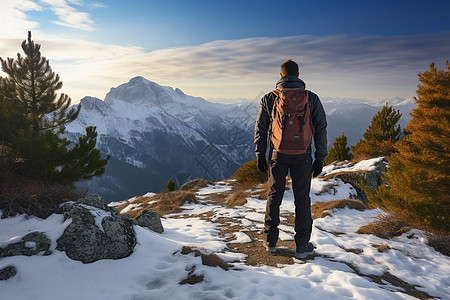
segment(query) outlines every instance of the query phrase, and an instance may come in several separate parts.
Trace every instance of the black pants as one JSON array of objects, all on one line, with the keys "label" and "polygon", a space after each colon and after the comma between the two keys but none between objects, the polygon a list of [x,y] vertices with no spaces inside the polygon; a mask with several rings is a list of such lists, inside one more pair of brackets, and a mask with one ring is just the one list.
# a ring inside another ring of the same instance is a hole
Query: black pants
[{"label": "black pants", "polygon": [[311,202],[309,197],[312,171],[311,157],[309,154],[297,155],[287,155],[274,151],[270,162],[269,175],[269,185],[270,189],[265,214],[265,228],[266,240],[270,247],[274,247],[277,242],[279,233],[278,226],[280,222],[280,207],[284,193],[286,177],[289,169],[292,180],[292,186],[294,194],[295,212],[295,241],[297,246],[303,245],[309,242],[311,234],[313,221],[311,215]]}]

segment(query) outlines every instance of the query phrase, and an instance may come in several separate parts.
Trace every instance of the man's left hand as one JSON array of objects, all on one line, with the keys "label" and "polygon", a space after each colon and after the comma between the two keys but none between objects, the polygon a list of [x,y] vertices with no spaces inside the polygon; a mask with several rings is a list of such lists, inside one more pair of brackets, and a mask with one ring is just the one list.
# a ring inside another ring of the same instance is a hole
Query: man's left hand
[{"label": "man's left hand", "polygon": [[323,166],[323,162],[316,160],[315,160],[312,166],[312,170],[313,172],[312,176],[315,177],[316,177],[322,172]]}]

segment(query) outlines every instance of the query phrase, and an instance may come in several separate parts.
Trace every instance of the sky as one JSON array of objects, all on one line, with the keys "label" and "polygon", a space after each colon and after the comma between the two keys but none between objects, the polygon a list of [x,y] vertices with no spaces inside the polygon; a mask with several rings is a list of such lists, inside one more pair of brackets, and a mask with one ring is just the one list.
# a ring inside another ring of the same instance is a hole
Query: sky
[{"label": "sky", "polygon": [[136,76],[141,76],[160,84],[179,88],[187,94],[213,100],[239,98],[254,99],[273,89],[279,77],[279,67],[286,59],[292,59],[300,64],[300,76],[312,90],[322,97],[360,98],[376,100],[398,96],[404,98],[413,98],[418,82],[417,73],[427,70],[430,63],[435,62],[440,69],[450,57],[450,27],[448,20],[450,1],[442,0],[418,1],[414,0],[366,1],[292,1],[288,2],[241,0],[218,1],[142,0],[117,1],[57,0],[0,0],[0,58],[14,57],[21,51],[20,45],[31,29],[34,42],[41,44],[42,55],[49,59],[51,66],[64,82],[63,90],[76,104],[83,96],[93,96],[102,99],[111,87],[115,87]]}]

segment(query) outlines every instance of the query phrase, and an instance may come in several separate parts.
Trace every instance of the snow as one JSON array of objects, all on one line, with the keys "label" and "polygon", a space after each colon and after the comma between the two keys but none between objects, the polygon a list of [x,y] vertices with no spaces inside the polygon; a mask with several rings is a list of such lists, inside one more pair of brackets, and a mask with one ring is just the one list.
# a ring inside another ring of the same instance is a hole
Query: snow
[{"label": "snow", "polygon": [[[183,206],[184,212],[163,217],[162,222],[165,230],[161,235],[136,225],[137,244],[132,255],[121,260],[103,260],[88,264],[71,260],[62,252],[55,250],[56,241],[71,221],[64,221],[63,215],[53,215],[45,220],[22,216],[0,219],[0,247],[19,241],[22,236],[34,231],[43,231],[52,241],[52,254],[48,256],[20,256],[0,258],[0,269],[11,265],[17,268],[18,275],[5,281],[0,281],[1,299],[23,300],[82,299],[110,300],[179,299],[299,299],[299,295],[304,299],[416,299],[404,293],[403,288],[388,283],[378,284],[369,279],[369,275],[380,276],[387,272],[434,297],[447,299],[450,292],[450,259],[427,245],[424,231],[413,230],[391,239],[384,239],[371,235],[359,234],[355,232],[360,226],[368,223],[381,211],[377,210],[358,211],[347,208],[332,210],[329,217],[315,219],[311,241],[316,247],[317,257],[305,260],[294,259],[295,263],[291,265],[265,266],[249,266],[244,263],[245,254],[230,251],[229,245],[252,242],[245,230],[262,229],[265,205],[265,201],[249,197],[247,204],[233,208],[220,206],[208,201],[209,196],[230,191],[232,182],[228,181],[215,184],[197,191],[204,199],[197,204],[191,203]],[[331,201],[351,192],[348,186],[339,180],[327,182],[316,177],[312,183],[311,201]],[[184,245],[199,248],[202,252],[214,253],[234,266],[228,270],[203,265],[200,258],[193,254],[183,255],[179,252]],[[227,217],[243,228],[227,236],[235,239],[229,244],[219,234],[219,223],[191,215],[212,211],[216,218]],[[282,214],[294,211],[292,190],[287,190],[280,209]],[[204,281],[194,285],[179,285],[192,269],[195,275],[204,275]],[[283,225],[279,227],[281,240],[293,240],[293,229],[289,226]],[[315,193],[332,184],[336,192]],[[380,253],[373,245],[388,245],[390,249]],[[375,161],[352,167],[370,169]],[[92,212],[100,222],[103,215],[93,208]],[[27,247],[35,247],[30,242]]]},{"label": "snow", "polygon": [[383,161],[385,157],[376,157],[378,158],[367,159],[369,160],[364,160],[355,164],[353,164],[349,162],[344,163],[341,165],[336,165],[332,164],[328,165],[323,168],[322,174],[326,175],[330,175],[332,174],[348,172],[364,171],[372,171],[376,169],[376,164]]},{"label": "snow", "polygon": [[234,233],[235,239],[229,242],[230,243],[247,243],[252,242],[252,240],[248,235],[243,232],[236,232]]}]

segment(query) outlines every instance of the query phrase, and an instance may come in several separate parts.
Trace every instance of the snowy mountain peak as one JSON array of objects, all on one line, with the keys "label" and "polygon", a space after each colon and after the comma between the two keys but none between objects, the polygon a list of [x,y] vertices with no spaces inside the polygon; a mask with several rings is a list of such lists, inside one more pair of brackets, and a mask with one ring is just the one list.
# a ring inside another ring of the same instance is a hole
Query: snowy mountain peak
[{"label": "snowy mountain peak", "polygon": [[106,106],[106,105],[102,100],[95,97],[85,96],[87,97],[82,98],[81,101],[80,101],[83,108],[84,109],[90,110],[95,109],[100,110]]},{"label": "snowy mountain peak", "polygon": [[159,106],[168,103],[173,102],[173,98],[176,97],[175,91],[170,87],[161,86],[155,82],[150,81],[140,76],[138,76],[133,78],[127,83],[122,84],[115,88],[111,88],[104,101],[109,104],[110,104],[116,100],[118,100],[134,104],[142,104],[147,105],[151,103],[155,104]]}]

